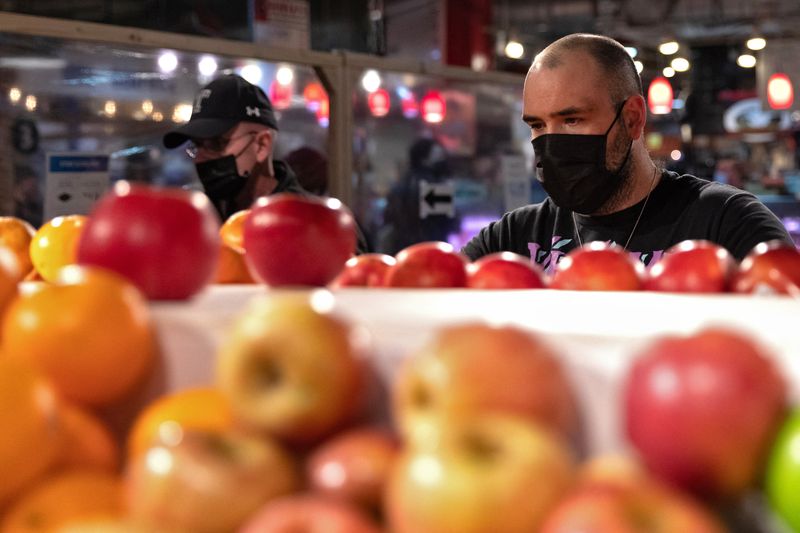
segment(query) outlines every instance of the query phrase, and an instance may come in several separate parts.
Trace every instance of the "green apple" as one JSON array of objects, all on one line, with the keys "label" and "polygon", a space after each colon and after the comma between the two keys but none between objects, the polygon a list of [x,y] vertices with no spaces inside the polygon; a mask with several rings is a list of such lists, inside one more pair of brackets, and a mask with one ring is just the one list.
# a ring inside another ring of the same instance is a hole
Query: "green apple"
[{"label": "green apple", "polygon": [[792,411],[781,428],[770,452],[766,476],[766,490],[771,506],[786,523],[795,531],[800,531],[800,408]]}]

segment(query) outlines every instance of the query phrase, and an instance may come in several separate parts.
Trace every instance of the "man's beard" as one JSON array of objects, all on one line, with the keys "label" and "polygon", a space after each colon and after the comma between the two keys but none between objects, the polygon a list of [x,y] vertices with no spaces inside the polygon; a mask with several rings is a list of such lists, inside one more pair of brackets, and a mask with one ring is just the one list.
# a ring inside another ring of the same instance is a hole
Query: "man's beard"
[{"label": "man's beard", "polygon": [[628,154],[628,151],[633,149],[632,144],[632,139],[628,134],[627,129],[623,125],[613,144],[611,152],[614,156],[607,158],[607,168],[610,172],[614,172],[621,164],[623,165],[618,172],[620,178],[619,185],[606,202],[593,215],[603,215],[612,213],[618,210],[619,206],[623,205],[630,195],[634,188],[633,178],[633,161],[632,154]]}]

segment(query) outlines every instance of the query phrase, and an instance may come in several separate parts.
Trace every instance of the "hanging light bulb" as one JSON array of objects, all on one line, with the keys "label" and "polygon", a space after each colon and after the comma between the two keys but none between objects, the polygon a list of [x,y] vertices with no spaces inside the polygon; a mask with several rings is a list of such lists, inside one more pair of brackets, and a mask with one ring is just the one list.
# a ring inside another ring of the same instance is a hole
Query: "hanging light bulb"
[{"label": "hanging light bulb", "polygon": [[785,73],[775,73],[770,76],[767,85],[767,96],[769,105],[772,109],[781,110],[789,109],[792,105],[794,101],[794,92],[791,80]]},{"label": "hanging light bulb", "polygon": [[689,70],[691,66],[690,62],[686,59],[682,57],[675,57],[671,62],[671,67],[677,72],[685,72]]},{"label": "hanging light bulb", "polygon": [[666,66],[662,71],[663,76],[667,78],[671,78],[675,76],[676,72],[675,71],[671,66]]},{"label": "hanging light bulb", "polygon": [[673,90],[669,81],[663,77],[656,77],[651,83],[648,90],[648,104],[650,111],[654,114],[667,114],[672,110],[673,98]]},{"label": "hanging light bulb", "polygon": [[737,65],[743,68],[751,68],[755,67],[757,60],[753,55],[749,54],[741,54],[737,59]]},{"label": "hanging light bulb", "polygon": [[754,37],[747,40],[746,45],[748,49],[755,51],[761,50],[765,48],[767,43],[765,39],[761,37]]},{"label": "hanging light bulb", "polygon": [[680,47],[678,42],[674,41],[668,41],[659,45],[659,52],[664,55],[672,55],[678,52]]},{"label": "hanging light bulb", "polygon": [[505,47],[505,55],[510,58],[515,59],[519,59],[523,57],[524,53],[524,46],[519,42],[515,40],[509,40]]}]

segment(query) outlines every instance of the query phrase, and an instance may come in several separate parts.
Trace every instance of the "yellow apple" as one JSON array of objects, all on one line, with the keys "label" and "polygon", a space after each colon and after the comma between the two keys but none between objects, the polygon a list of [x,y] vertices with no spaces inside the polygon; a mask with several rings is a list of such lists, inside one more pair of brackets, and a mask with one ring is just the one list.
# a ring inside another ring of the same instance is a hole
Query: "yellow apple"
[{"label": "yellow apple", "polygon": [[394,414],[404,437],[414,439],[413,434],[426,425],[431,426],[425,419],[462,418],[485,412],[512,414],[541,424],[566,436],[574,434],[577,427],[577,415],[571,387],[559,362],[549,347],[531,333],[514,327],[493,327],[485,324],[471,323],[442,329],[430,342],[409,358],[401,369],[393,394]]},{"label": "yellow apple", "polygon": [[299,476],[293,460],[277,442],[240,433],[233,433],[190,431],[184,432],[176,428],[175,435],[162,435],[163,444],[157,444],[135,457],[129,465],[126,478],[126,496],[131,517],[137,525],[151,530],[182,531],[197,533],[220,533],[232,531],[243,523],[245,519],[267,501],[295,490],[299,485]]},{"label": "yellow apple", "polygon": [[306,294],[284,294],[255,301],[236,323],[229,338],[224,342],[218,357],[217,382],[230,404],[235,417],[247,425],[292,442],[308,443],[317,441],[354,416],[361,403],[365,380],[365,365],[360,353],[359,337],[349,324],[329,313],[316,310]]},{"label": "yellow apple", "polygon": [[521,418],[499,415],[485,415],[464,420],[445,423],[435,438],[414,442],[402,453],[390,478],[386,497],[387,513],[392,533],[528,533],[537,531],[547,513],[570,487],[574,476],[573,460],[566,444],[554,433]]}]

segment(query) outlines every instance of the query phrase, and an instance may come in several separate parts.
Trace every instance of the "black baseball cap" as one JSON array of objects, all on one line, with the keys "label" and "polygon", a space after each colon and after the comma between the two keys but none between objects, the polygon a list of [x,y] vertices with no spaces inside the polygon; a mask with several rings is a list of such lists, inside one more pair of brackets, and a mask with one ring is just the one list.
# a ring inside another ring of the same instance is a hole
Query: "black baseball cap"
[{"label": "black baseball cap", "polygon": [[195,99],[190,120],[184,125],[165,134],[162,141],[166,148],[176,148],[192,138],[206,139],[216,137],[226,132],[240,122],[251,122],[265,125],[273,129],[278,130],[277,122],[270,100],[261,88],[250,83],[238,75],[225,75],[214,80],[200,90]]}]

